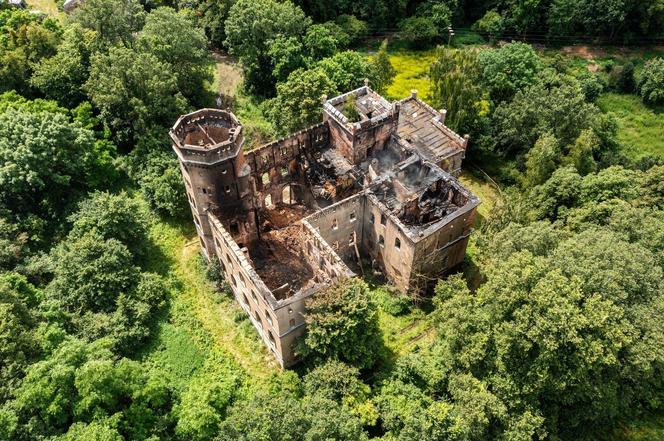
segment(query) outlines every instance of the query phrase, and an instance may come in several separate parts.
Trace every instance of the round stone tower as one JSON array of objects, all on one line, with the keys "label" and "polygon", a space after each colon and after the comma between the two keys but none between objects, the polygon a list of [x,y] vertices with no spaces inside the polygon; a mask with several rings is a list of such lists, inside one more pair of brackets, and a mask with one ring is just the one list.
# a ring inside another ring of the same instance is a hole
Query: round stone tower
[{"label": "round stone tower", "polygon": [[190,205],[204,254],[208,257],[214,252],[214,244],[208,219],[208,212],[216,211],[229,213],[251,209],[252,200],[250,189],[250,166],[244,163],[243,148],[244,141],[241,123],[232,113],[222,110],[205,108],[180,117],[169,132],[173,143],[173,148],[178,157]]}]

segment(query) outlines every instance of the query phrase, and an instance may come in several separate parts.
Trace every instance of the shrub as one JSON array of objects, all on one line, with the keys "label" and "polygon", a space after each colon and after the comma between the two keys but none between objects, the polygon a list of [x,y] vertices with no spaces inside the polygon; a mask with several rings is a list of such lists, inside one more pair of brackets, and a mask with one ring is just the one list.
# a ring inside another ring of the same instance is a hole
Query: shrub
[{"label": "shrub", "polygon": [[590,72],[585,71],[577,78],[579,82],[586,99],[589,102],[595,102],[598,97],[603,93],[606,86],[604,82],[599,76],[594,74]]},{"label": "shrub", "polygon": [[493,44],[501,35],[504,29],[504,21],[501,15],[495,10],[490,10],[483,17],[473,24],[472,29],[487,36]]},{"label": "shrub", "polygon": [[659,104],[664,103],[664,58],[658,57],[647,62],[638,79],[637,90],[644,102],[651,104]]},{"label": "shrub", "polygon": [[609,84],[611,88],[617,91],[627,93],[631,93],[635,91],[634,71],[634,67],[633,63],[629,62],[624,65],[615,68],[611,71],[609,79]]}]

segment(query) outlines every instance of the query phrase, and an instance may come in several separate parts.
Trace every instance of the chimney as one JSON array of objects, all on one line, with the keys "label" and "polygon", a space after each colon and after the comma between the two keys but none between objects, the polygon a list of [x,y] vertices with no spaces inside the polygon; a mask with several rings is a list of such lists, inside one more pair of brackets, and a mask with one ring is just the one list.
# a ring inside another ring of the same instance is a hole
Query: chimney
[{"label": "chimney", "polygon": [[368,88],[369,86],[369,80],[370,79],[366,78],[364,80],[364,86]]},{"label": "chimney", "polygon": [[412,89],[411,92],[411,98],[416,99],[417,97],[417,91],[416,89]]},{"label": "chimney", "polygon": [[446,119],[447,111],[446,109],[441,109],[440,112],[440,121],[443,125],[444,124]]},{"label": "chimney", "polygon": [[465,150],[467,147],[470,136],[467,134],[465,134],[463,138],[464,139],[462,145],[463,149]]}]

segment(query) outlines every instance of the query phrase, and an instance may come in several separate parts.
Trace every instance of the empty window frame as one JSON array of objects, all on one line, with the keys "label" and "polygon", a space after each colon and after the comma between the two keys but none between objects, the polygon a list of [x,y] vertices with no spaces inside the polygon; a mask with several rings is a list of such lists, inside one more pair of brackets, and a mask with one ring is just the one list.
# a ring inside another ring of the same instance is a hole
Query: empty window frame
[{"label": "empty window frame", "polygon": [[378,242],[381,247],[384,247],[384,237],[381,235],[379,235],[379,240]]},{"label": "empty window frame", "polygon": [[401,242],[399,238],[395,238],[395,247],[398,251],[401,247]]},{"label": "empty window frame", "polygon": [[381,214],[381,217],[380,222],[382,226],[386,225],[386,218],[385,214]]}]

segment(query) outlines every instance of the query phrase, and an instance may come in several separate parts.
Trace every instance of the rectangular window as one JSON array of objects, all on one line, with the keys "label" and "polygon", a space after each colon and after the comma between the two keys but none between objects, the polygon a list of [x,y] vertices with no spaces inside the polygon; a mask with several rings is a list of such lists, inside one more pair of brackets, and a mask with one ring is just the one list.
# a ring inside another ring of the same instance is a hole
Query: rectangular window
[{"label": "rectangular window", "polygon": [[375,223],[375,217],[373,213],[371,213],[370,218],[370,223],[373,224]]},{"label": "rectangular window", "polygon": [[400,249],[401,245],[401,242],[399,238],[395,238],[395,247],[396,249]]},{"label": "rectangular window", "polygon": [[381,235],[379,235],[379,245],[382,247],[384,247],[384,237]]},{"label": "rectangular window", "polygon": [[355,212],[351,212],[350,215],[350,221],[352,222],[356,220],[356,216]]},{"label": "rectangular window", "polygon": [[380,221],[381,225],[386,225],[386,216],[383,214],[381,214],[381,218]]}]

